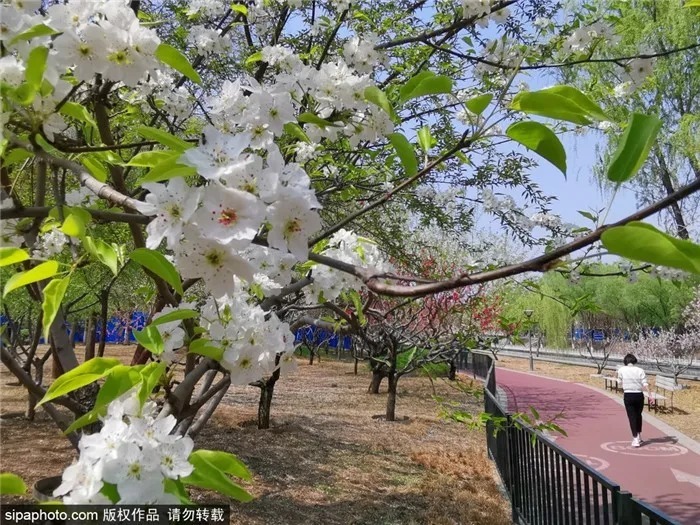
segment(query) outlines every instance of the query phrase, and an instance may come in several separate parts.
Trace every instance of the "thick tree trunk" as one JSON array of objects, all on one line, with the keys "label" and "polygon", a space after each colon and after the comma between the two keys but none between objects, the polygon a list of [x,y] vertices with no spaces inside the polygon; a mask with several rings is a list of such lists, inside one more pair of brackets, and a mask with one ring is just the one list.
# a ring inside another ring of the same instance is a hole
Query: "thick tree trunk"
[{"label": "thick tree trunk", "polygon": [[100,295],[101,307],[101,335],[99,343],[98,352],[98,356],[103,358],[105,349],[107,336],[108,311],[109,305],[109,291],[103,290]]},{"label": "thick tree trunk", "polygon": [[380,370],[373,370],[371,383],[369,387],[368,392],[372,394],[379,394],[379,391],[381,383],[386,374]]},{"label": "thick tree trunk", "polygon": [[388,392],[386,410],[386,415],[385,417],[386,421],[395,421],[396,397],[398,377],[395,373],[389,373],[388,378]]},{"label": "thick tree trunk", "polygon": [[308,346],[309,352],[309,365],[313,365],[314,359],[314,352],[313,348],[309,347]]},{"label": "thick tree trunk", "polygon": [[96,332],[97,324],[97,318],[96,314],[92,313],[89,317],[87,323],[85,334],[85,354],[84,359],[86,361],[95,357]]},{"label": "thick tree trunk", "polygon": [[269,385],[265,381],[265,385],[261,389],[258,411],[258,429],[269,429],[270,425],[270,417],[271,407],[274,391],[274,384]]},{"label": "thick tree trunk", "polygon": [[455,361],[453,358],[450,362],[450,366],[448,374],[448,380],[453,381],[457,380],[456,379],[456,373],[457,369]]},{"label": "thick tree trunk", "polygon": [[[280,376],[280,371],[278,367],[270,378],[262,382],[258,411],[258,429],[269,429],[270,425],[271,405],[273,397],[275,385]],[[277,364],[279,364],[279,355],[277,358]]]},{"label": "thick tree trunk", "polygon": [[359,359],[357,358],[355,358],[354,367],[354,375],[358,375],[358,369]]}]

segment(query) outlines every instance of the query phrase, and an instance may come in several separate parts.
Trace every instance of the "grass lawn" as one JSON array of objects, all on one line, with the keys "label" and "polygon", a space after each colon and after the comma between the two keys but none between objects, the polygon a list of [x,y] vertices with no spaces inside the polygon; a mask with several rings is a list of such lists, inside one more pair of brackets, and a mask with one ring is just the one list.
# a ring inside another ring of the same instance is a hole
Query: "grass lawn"
[{"label": "grass lawn", "polygon": [[[231,524],[349,524],[375,525],[444,524],[503,525],[511,523],[508,503],[501,494],[493,466],[486,456],[484,433],[440,418],[429,378],[418,376],[400,379],[396,417],[403,420],[391,424],[373,416],[384,413],[386,394],[368,395],[369,374],[363,366],[355,377],[352,363],[324,359],[311,367],[301,358],[297,372],[277,383],[272,411],[272,429],[260,432],[255,426],[258,390],[252,387],[232,387],[207,428],[196,438],[198,447],[226,450],[237,454],[254,473],[254,480],[245,487],[256,497],[251,504],[233,504]],[[0,373],[3,418],[0,427],[2,470],[19,474],[30,484],[43,477],[59,474],[75,457],[67,441],[41,409],[35,422],[8,416],[24,409],[26,397],[21,387],[9,385],[15,380],[4,367]],[[468,399],[440,379],[434,383],[437,395],[462,402],[476,413],[482,410],[481,400]],[[106,356],[129,356],[131,347],[107,348]],[[198,502],[221,501],[216,495],[199,492],[192,495]]]}]

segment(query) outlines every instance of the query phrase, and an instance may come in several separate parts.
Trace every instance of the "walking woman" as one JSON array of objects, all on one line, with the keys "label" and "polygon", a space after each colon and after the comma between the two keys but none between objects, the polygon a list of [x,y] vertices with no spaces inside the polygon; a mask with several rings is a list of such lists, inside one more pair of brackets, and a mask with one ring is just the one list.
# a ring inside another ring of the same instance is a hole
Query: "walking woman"
[{"label": "walking woman", "polygon": [[641,430],[642,432],[642,416],[644,405],[644,389],[649,394],[648,384],[644,370],[640,367],[636,366],[638,360],[633,354],[629,353],[624,358],[623,362],[625,366],[621,367],[617,372],[619,380],[621,381],[624,393],[624,403],[629,421],[633,437],[632,447],[640,447],[642,443]]}]

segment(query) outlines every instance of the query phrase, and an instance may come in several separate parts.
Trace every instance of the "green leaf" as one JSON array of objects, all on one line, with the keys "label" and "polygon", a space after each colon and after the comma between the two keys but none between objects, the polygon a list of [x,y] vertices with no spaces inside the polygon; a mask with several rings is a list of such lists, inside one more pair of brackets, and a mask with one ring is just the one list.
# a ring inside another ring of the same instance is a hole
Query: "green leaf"
[{"label": "green leaf", "polygon": [[284,131],[291,136],[302,142],[311,143],[311,141],[307,135],[303,130],[298,124],[293,122],[288,123],[284,124]]},{"label": "green leaf", "polygon": [[324,129],[327,127],[336,126],[333,122],[323,119],[312,113],[308,112],[304,112],[298,116],[298,121],[304,123],[308,123],[316,125]]},{"label": "green leaf", "polygon": [[595,223],[596,222],[597,222],[598,217],[592,214],[592,213],[580,210],[578,210],[578,212],[579,214]]},{"label": "green leaf", "polygon": [[195,71],[186,57],[179,51],[175,48],[167,44],[161,43],[155,51],[155,57],[159,60],[177,71],[194,82],[201,85],[202,81],[200,75]]},{"label": "green leaf", "polygon": [[564,121],[568,121],[581,125],[586,125],[591,123],[586,110],[582,108],[575,102],[564,96],[548,92],[539,91],[535,92],[522,92],[515,96],[510,108],[527,113]]},{"label": "green leaf", "polygon": [[58,273],[59,265],[57,261],[50,260],[40,264],[29,270],[12,275],[6,282],[3,293],[4,298],[9,292],[38,281],[51,278]]},{"label": "green leaf", "polygon": [[629,259],[680,269],[700,275],[700,245],[688,241],[675,238],[660,231],[650,224],[639,222],[632,222],[626,225],[608,229],[601,235],[601,240],[606,249],[610,252]]},{"label": "green leaf", "polygon": [[86,107],[78,103],[67,101],[69,102],[64,103],[59,112],[61,114],[67,116],[94,127],[97,127],[96,122]]},{"label": "green leaf", "polygon": [[687,0],[685,4],[684,5],[685,8],[698,7],[700,7],[700,0]]},{"label": "green leaf", "polygon": [[430,132],[430,128],[427,126],[422,126],[418,131],[418,143],[423,151],[427,153],[431,150],[434,145],[435,141],[433,140],[433,136]]},{"label": "green leaf", "polygon": [[193,457],[199,457],[204,459],[226,474],[232,475],[244,480],[252,480],[251,474],[243,462],[239,460],[236,456],[228,452],[207,450],[200,449],[192,452],[189,458],[190,462]]},{"label": "green leaf", "polygon": [[60,228],[61,231],[68,236],[73,237],[80,238],[85,235],[86,225],[82,214],[76,213],[72,213],[67,216]]},{"label": "green leaf", "polygon": [[263,60],[263,56],[262,51],[257,51],[259,52],[254,53],[245,60],[245,64],[246,66]]},{"label": "green leaf", "polygon": [[174,161],[175,159],[180,157],[181,152],[168,150],[166,151],[159,150],[155,151],[148,151],[142,152],[136,155],[124,165],[126,166],[143,167],[153,167],[158,165],[163,162]]},{"label": "green leaf", "polygon": [[24,149],[19,148],[15,148],[10,151],[6,154],[2,160],[2,164],[5,166],[8,166],[22,162],[28,159],[33,157],[33,154],[28,151]]},{"label": "green leaf", "polygon": [[192,503],[182,482],[178,480],[174,480],[167,477],[164,481],[164,492],[172,494],[176,496],[179,500],[181,504],[186,505],[191,505]]},{"label": "green leaf", "polygon": [[555,133],[546,126],[540,123],[532,121],[524,121],[510,125],[505,134],[527,148],[535,152],[547,160],[559,169],[566,177],[566,153],[564,148]]},{"label": "green leaf", "polygon": [[376,86],[370,86],[365,89],[364,95],[366,100],[376,105],[389,115],[392,120],[396,121],[397,117],[393,107],[384,92]]},{"label": "green leaf", "polygon": [[568,85],[558,85],[538,91],[541,93],[550,93],[562,96],[573,102],[577,105],[590,117],[596,120],[605,121],[610,120],[610,118],[601,108],[582,92]]},{"label": "green leaf", "polygon": [[46,65],[49,49],[43,46],[39,46],[30,51],[27,61],[27,65],[25,73],[25,79],[27,84],[36,92],[40,89]]},{"label": "green leaf", "polygon": [[156,141],[172,150],[180,152],[184,151],[193,147],[194,145],[171,134],[166,131],[151,127],[142,126],[136,129],[138,134],[147,139]]},{"label": "green leaf", "polygon": [[20,477],[14,474],[5,472],[6,473],[0,473],[0,495],[22,495],[26,494],[27,490],[26,484],[24,482]]},{"label": "green leaf", "polygon": [[164,343],[161,335],[157,327],[151,324],[152,325],[147,326],[142,330],[132,332],[137,342],[145,348],[155,355],[160,355],[164,350]]},{"label": "green leaf", "polygon": [[96,155],[92,154],[87,154],[79,157],[80,161],[97,180],[104,183],[107,179],[109,174],[108,170],[102,162],[98,160]]},{"label": "green leaf", "polygon": [[417,134],[419,144],[425,153],[429,152],[433,145],[433,140],[430,129],[427,125],[423,125],[419,130]]},{"label": "green leaf", "polygon": [[0,267],[6,266],[19,263],[29,259],[30,257],[28,253],[24,250],[19,248],[11,247],[0,247]]},{"label": "green leaf", "polygon": [[109,374],[110,370],[123,364],[117,359],[113,358],[95,357],[58,377],[50,386],[45,395],[39,402],[37,406],[67,394],[94,382],[104,377]]},{"label": "green leaf", "polygon": [[173,311],[158,317],[152,320],[151,325],[156,326],[166,323],[187,319],[195,318],[199,316],[199,312],[194,310],[184,309]]},{"label": "green leaf", "polygon": [[655,141],[662,124],[657,117],[635,113],[632,116],[608,168],[607,175],[608,179],[614,182],[622,183],[632,178],[637,173],[648,157],[649,152]]},{"label": "green leaf", "polygon": [[189,346],[189,352],[204,356],[214,360],[218,362],[222,360],[224,352],[222,348],[213,345],[210,340],[200,338],[191,342]]},{"label": "green leaf", "polygon": [[64,432],[66,435],[87,425],[93,424],[99,420],[99,417],[107,413],[108,404],[128,391],[137,384],[142,381],[141,371],[144,365],[133,366],[119,365],[109,370],[104,383],[98,393],[93,409],[74,421]]},{"label": "green leaf", "polygon": [[180,164],[177,163],[177,159],[174,158],[153,167],[144,177],[139,180],[139,185],[148,182],[159,182],[171,179],[177,177],[183,177],[197,174],[196,168]]},{"label": "green leaf", "polygon": [[152,272],[163,279],[172,286],[174,290],[182,296],[184,292],[179,274],[173,265],[160,253],[156,251],[143,248],[139,248],[131,252],[130,257],[134,261]]},{"label": "green leaf", "polygon": [[493,94],[484,94],[471,99],[466,102],[466,106],[469,111],[476,115],[481,115],[489,105],[493,98]]},{"label": "green leaf", "polygon": [[418,164],[413,145],[407,140],[405,136],[400,133],[391,133],[388,137],[398,156],[408,177],[412,176],[416,174],[418,170]]},{"label": "green leaf", "polygon": [[8,44],[8,46],[12,46],[16,43],[22,40],[30,40],[34,38],[54,35],[60,32],[49,27],[44,24],[38,24],[23,32],[15,36]]},{"label": "green leaf", "polygon": [[145,403],[162,377],[166,370],[166,362],[152,362],[145,366],[140,372],[142,383],[139,392],[139,400],[142,408]]},{"label": "green leaf", "polygon": [[359,323],[363,326],[366,324],[363,309],[362,300],[357,290],[350,289],[349,294],[350,298],[353,303],[355,310]]},{"label": "green leaf", "polygon": [[227,475],[201,455],[197,455],[193,452],[189,459],[194,468],[194,470],[191,475],[181,479],[184,484],[212,490],[236,500],[243,502],[251,501],[253,499],[251,495],[241,487],[233,482]]},{"label": "green leaf", "polygon": [[240,13],[244,16],[248,16],[248,11],[246,6],[239,4],[234,3],[230,6],[231,10]]},{"label": "green leaf", "polygon": [[43,319],[42,317],[43,335],[46,341],[48,338],[51,326],[59,309],[68,286],[70,282],[70,276],[60,279],[54,279],[50,281],[43,291],[44,298],[42,303]]},{"label": "green leaf", "polygon": [[100,239],[94,239],[91,237],[87,236],[83,238],[83,245],[87,252],[100,262],[108,267],[115,276],[118,272],[118,257],[116,252],[113,247],[109,245]]},{"label": "green leaf", "polygon": [[452,92],[452,79],[443,75],[436,75],[429,71],[425,71],[415,76],[402,87],[399,92],[401,102],[405,102],[412,99],[427,95],[448,94]]}]

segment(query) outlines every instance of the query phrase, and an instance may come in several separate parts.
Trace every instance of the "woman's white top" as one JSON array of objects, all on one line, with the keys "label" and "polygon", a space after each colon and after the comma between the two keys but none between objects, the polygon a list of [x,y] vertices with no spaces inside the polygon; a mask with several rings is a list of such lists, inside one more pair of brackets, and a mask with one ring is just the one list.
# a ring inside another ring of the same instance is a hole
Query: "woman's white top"
[{"label": "woman's white top", "polygon": [[642,368],[631,364],[619,368],[617,372],[619,378],[622,382],[623,391],[627,393],[640,393],[643,391],[643,387],[648,385],[645,372]]}]

